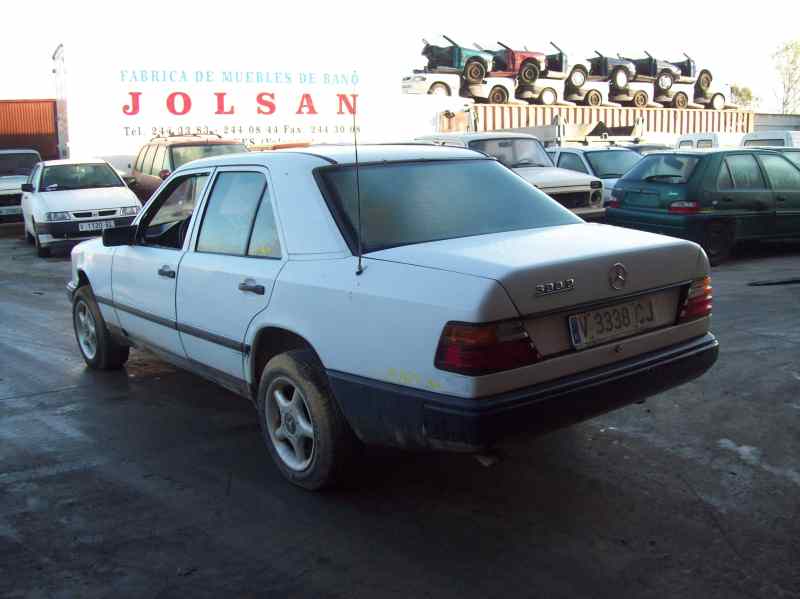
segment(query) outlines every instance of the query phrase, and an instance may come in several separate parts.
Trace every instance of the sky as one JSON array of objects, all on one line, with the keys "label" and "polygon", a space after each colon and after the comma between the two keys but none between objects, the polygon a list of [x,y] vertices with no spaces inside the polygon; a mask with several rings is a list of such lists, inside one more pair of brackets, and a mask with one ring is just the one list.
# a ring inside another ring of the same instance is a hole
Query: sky
[{"label": "sky", "polygon": [[299,65],[309,68],[357,69],[367,73],[378,73],[382,85],[399,85],[399,78],[424,64],[420,53],[423,37],[433,42],[441,32],[466,45],[493,46],[498,39],[511,46],[548,50],[551,39],[576,58],[588,57],[595,48],[610,55],[642,56],[644,49],[660,57],[676,61],[686,50],[701,67],[709,68],[718,82],[749,86],[761,100],[760,111],[777,111],[777,81],[771,57],[779,44],[800,37],[800,2],[766,0],[725,4],[692,0],[673,0],[668,3],[616,1],[520,2],[509,0],[501,4],[463,0],[446,2],[409,0],[401,3],[306,0],[259,2],[228,0],[222,3],[172,2],[53,2],[46,0],[37,3],[9,2],[3,6],[3,34],[0,38],[0,99],[55,97],[51,55],[58,43],[89,48],[96,63],[155,65],[161,68],[180,68],[182,62],[204,60],[236,69],[240,63]]}]

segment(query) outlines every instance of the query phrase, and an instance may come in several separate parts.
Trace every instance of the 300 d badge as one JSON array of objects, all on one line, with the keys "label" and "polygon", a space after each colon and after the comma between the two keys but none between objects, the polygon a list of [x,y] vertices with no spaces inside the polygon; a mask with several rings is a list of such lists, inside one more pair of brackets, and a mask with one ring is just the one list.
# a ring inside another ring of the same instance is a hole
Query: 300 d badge
[{"label": "300 d badge", "polygon": [[535,296],[541,296],[570,291],[574,289],[575,283],[574,277],[562,280],[536,284],[535,291]]}]

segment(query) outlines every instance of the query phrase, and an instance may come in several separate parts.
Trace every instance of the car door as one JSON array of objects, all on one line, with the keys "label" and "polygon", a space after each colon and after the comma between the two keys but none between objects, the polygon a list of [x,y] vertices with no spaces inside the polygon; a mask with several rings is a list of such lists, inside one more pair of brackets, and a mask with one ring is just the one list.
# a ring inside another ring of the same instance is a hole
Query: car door
[{"label": "car door", "polygon": [[800,235],[800,169],[783,156],[777,155],[759,154],[759,158],[764,168],[775,198],[775,222],[774,234],[778,236],[791,236]]},{"label": "car door", "polygon": [[723,163],[727,166],[730,177],[730,186],[721,165],[717,191],[714,194],[712,205],[718,211],[734,219],[736,223],[736,238],[754,238],[767,236],[772,233],[775,212],[773,195],[767,184],[760,166],[752,152],[724,153]]},{"label": "car door", "polygon": [[182,260],[178,274],[177,305],[178,327],[188,358],[206,368],[209,374],[224,385],[234,389],[244,378],[244,357],[249,351],[244,342],[246,331],[254,316],[267,307],[275,280],[284,263],[267,169],[231,167],[218,169],[202,210],[203,214],[193,238],[191,248]]},{"label": "car door", "polygon": [[38,183],[42,169],[41,163],[38,163],[31,172],[27,182],[33,186],[33,192],[22,192],[20,203],[23,217],[24,225],[27,231],[33,232],[32,217],[36,200],[36,194],[38,190]]},{"label": "car door", "polygon": [[136,239],[133,244],[116,248],[112,267],[112,286],[113,302],[122,328],[134,339],[170,357],[184,358],[185,354],[177,331],[175,301],[177,274],[199,201],[211,173],[208,168],[183,174],[172,179],[146,207],[137,223]]}]

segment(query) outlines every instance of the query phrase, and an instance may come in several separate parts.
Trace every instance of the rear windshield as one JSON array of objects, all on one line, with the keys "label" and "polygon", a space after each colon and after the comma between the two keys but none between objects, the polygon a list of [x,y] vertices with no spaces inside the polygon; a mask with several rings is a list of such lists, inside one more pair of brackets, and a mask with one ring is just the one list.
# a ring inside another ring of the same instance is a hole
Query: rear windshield
[{"label": "rear windshield", "polygon": [[752,139],[744,141],[743,146],[746,147],[772,146],[777,147],[781,147],[786,145],[784,139]]},{"label": "rear windshield", "polygon": [[513,168],[527,166],[534,166],[553,167],[552,159],[538,139],[516,138],[501,139],[495,138],[494,139],[474,140],[469,143],[469,148],[489,155],[495,158],[507,167]]},{"label": "rear windshield", "polygon": [[[362,247],[365,252],[418,243],[510,231],[577,223],[583,221],[494,159],[385,163],[378,165],[361,165],[359,171]],[[346,237],[354,244],[359,220],[354,167],[350,165],[320,169],[321,187],[330,206],[339,219]]]},{"label": "rear windshield", "polygon": [[643,158],[635,152],[627,150],[609,150],[605,151],[591,151],[585,152],[585,156],[592,168],[596,176],[600,178],[618,178],[625,174],[631,167],[640,161]]},{"label": "rear windshield", "polygon": [[784,152],[783,155],[795,164],[799,166],[800,166],[800,152]]},{"label": "rear windshield", "polygon": [[89,164],[73,164],[49,166],[44,169],[40,186],[40,191],[56,191],[97,188],[120,187],[125,185],[109,164],[103,164],[91,163]]},{"label": "rear windshield", "polygon": [[36,164],[40,160],[38,155],[30,153],[5,153],[0,155],[0,176],[28,176]]},{"label": "rear windshield", "polygon": [[628,181],[662,182],[669,183],[686,183],[691,176],[700,158],[696,156],[673,154],[650,154],[641,159],[628,173],[623,176],[623,180]]},{"label": "rear windshield", "polygon": [[226,154],[246,152],[247,150],[243,144],[209,144],[205,145],[195,145],[175,146],[171,147],[173,163],[173,168],[176,169],[185,164],[191,161],[214,156]]}]

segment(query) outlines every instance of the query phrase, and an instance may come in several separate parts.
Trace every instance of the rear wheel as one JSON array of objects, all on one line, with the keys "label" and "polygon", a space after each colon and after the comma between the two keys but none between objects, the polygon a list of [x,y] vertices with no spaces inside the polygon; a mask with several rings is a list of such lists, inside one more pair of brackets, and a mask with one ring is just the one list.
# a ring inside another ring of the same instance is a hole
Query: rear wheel
[{"label": "rear wheel", "polygon": [[526,85],[533,85],[539,77],[539,67],[532,61],[528,61],[523,64],[519,74],[519,78],[522,83]]},{"label": "rear wheel", "polygon": [[725,97],[721,94],[715,94],[712,98],[708,106],[714,110],[723,110],[725,106],[726,100],[725,102]]},{"label": "rear wheel", "polygon": [[675,78],[673,74],[667,71],[665,71],[658,75],[657,81],[657,85],[660,90],[667,91],[672,88],[675,81]]},{"label": "rear wheel", "polygon": [[108,370],[121,368],[129,357],[129,347],[117,343],[109,332],[90,287],[86,285],[79,288],[75,293],[73,301],[73,325],[77,343],[86,364],[93,369]]},{"label": "rear wheel", "polygon": [[709,71],[702,71],[697,81],[698,86],[701,91],[706,92],[710,89],[713,78]]},{"label": "rear wheel", "polygon": [[571,73],[569,77],[569,82],[574,88],[579,89],[586,83],[587,79],[587,72],[582,68],[575,67]]},{"label": "rear wheel", "polygon": [[495,86],[490,92],[488,97],[489,103],[494,104],[503,104],[507,103],[509,99],[509,94],[505,87],[499,86]]},{"label": "rear wheel", "polygon": [[591,106],[598,106],[602,104],[602,94],[598,91],[593,89],[593,90],[588,91],[584,99],[585,104]]},{"label": "rear wheel", "polygon": [[735,241],[732,229],[726,223],[718,221],[713,221],[707,227],[702,245],[709,259],[710,264],[715,266],[726,260],[729,256],[734,245]]},{"label": "rear wheel", "polygon": [[618,67],[613,71],[611,76],[611,80],[615,87],[619,89],[623,89],[628,86],[629,80],[629,74],[624,68]]},{"label": "rear wheel", "polygon": [[258,406],[263,437],[272,458],[282,475],[292,483],[308,490],[322,489],[341,479],[352,460],[358,443],[340,411],[332,394],[321,366],[311,350],[296,350],[281,354],[271,359],[264,368],[258,389]]},{"label": "rear wheel", "polygon": [[687,107],[689,102],[688,97],[684,92],[678,92],[673,98],[672,105],[674,108],[678,108],[682,109]]},{"label": "rear wheel", "polygon": [[551,88],[545,88],[540,94],[539,100],[541,104],[546,105],[552,105],[556,103],[558,98],[557,94],[555,90]]},{"label": "rear wheel", "polygon": [[428,95],[437,95],[450,96],[451,94],[450,88],[445,83],[438,82],[431,85],[428,91]]},{"label": "rear wheel", "polygon": [[485,77],[487,72],[485,65],[480,60],[474,60],[469,62],[468,62],[465,68],[465,77],[468,83],[475,84],[481,83]]},{"label": "rear wheel", "polygon": [[641,90],[639,90],[634,93],[632,101],[633,105],[638,108],[642,108],[646,107],[649,102],[649,98],[646,92]]}]

